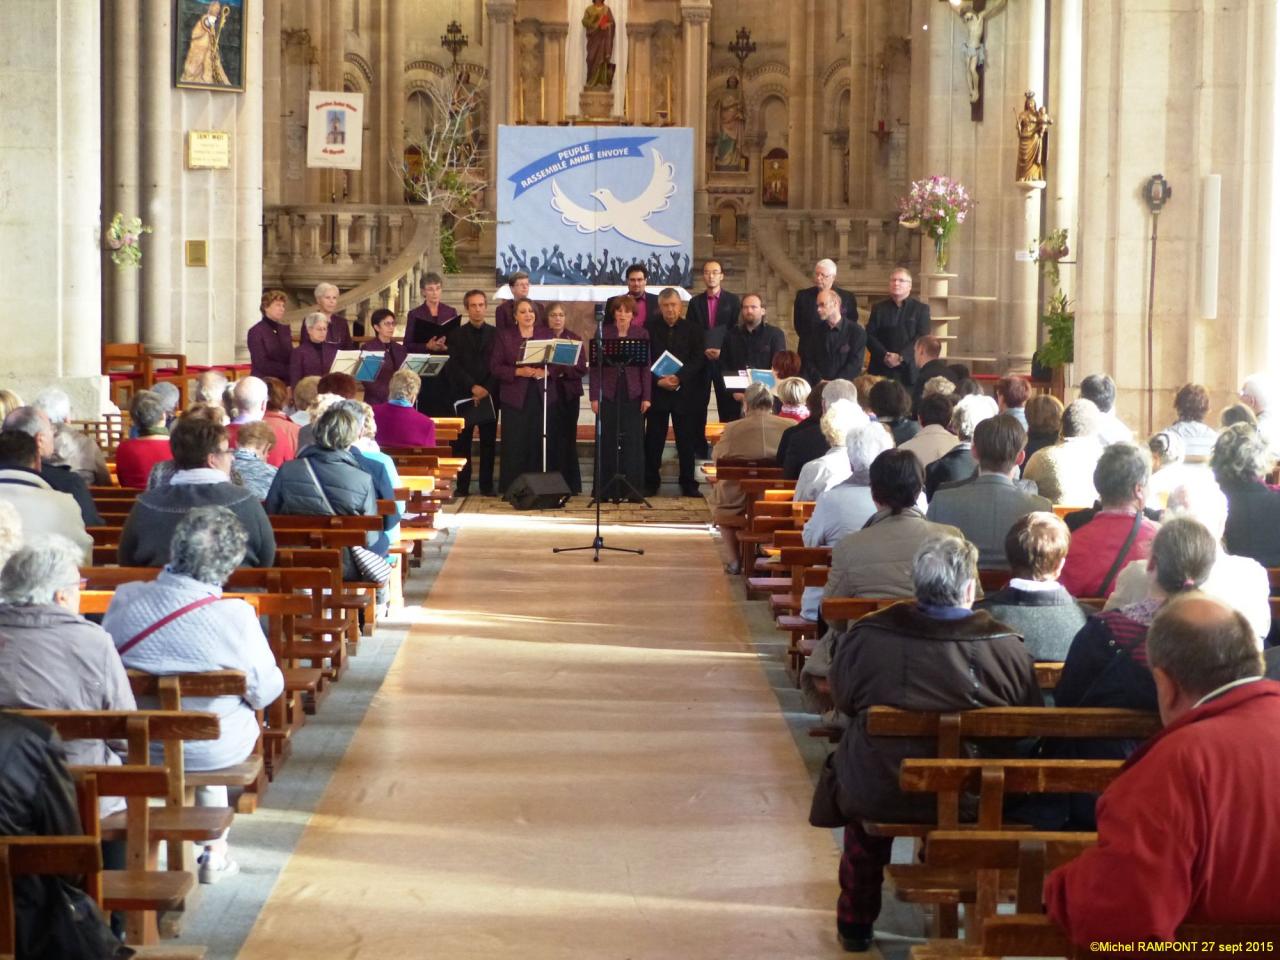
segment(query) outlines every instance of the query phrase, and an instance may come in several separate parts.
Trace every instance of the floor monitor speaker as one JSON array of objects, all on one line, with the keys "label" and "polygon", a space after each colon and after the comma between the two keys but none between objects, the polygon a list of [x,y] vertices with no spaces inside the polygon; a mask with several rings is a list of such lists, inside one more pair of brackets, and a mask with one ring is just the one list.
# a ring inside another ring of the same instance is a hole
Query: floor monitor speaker
[{"label": "floor monitor speaker", "polygon": [[517,477],[504,498],[518,510],[562,508],[570,498],[571,493],[560,472],[527,472]]}]

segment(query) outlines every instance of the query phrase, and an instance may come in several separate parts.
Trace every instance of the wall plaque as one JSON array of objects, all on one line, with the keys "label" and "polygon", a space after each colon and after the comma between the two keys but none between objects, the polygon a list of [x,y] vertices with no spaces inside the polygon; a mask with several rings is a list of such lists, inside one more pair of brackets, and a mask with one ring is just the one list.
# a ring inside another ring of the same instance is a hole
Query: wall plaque
[{"label": "wall plaque", "polygon": [[207,240],[186,240],[185,245],[185,264],[189,267],[207,267]]},{"label": "wall plaque", "polygon": [[205,131],[194,130],[188,131],[186,164],[188,169],[225,169],[230,167],[230,134],[225,131]]}]

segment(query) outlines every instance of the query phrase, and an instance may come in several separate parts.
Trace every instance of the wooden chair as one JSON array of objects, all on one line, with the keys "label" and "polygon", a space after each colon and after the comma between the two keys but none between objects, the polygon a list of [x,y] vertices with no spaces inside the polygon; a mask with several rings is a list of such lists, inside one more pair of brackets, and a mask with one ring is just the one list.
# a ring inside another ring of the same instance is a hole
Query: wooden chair
[{"label": "wooden chair", "polygon": [[102,899],[100,884],[102,864],[100,847],[93,837],[86,836],[0,836],[0,957],[12,959],[16,954],[16,909],[14,879],[23,876],[79,876],[84,878],[84,887],[89,896],[101,907]]}]

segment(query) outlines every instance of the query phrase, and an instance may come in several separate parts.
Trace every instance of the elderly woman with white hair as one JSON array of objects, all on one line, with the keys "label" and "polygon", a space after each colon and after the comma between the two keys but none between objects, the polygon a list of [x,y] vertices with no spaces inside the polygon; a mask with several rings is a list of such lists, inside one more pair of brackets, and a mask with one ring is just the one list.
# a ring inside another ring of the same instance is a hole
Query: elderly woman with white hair
[{"label": "elderly woman with white hair", "polygon": [[833,544],[847,533],[860,529],[876,510],[870,488],[870,465],[878,455],[894,446],[892,438],[881,424],[867,422],[852,428],[845,437],[845,449],[850,468],[849,476],[820,495],[817,499],[813,513],[805,525],[803,535],[804,545],[812,547]]},{"label": "elderly woman with white hair", "polygon": [[54,430],[54,455],[43,459],[51,465],[67,467],[82,478],[86,484],[110,485],[112,481],[106,463],[105,454],[95,441],[85,433],[70,426],[71,404],[68,394],[59,388],[47,388],[36,395],[32,406],[47,417]]},{"label": "elderly woman with white hair", "polygon": [[821,431],[830,447],[826,453],[804,465],[797,480],[794,497],[795,501],[813,501],[832,487],[848,479],[852,470],[846,448],[846,437],[853,429],[869,422],[867,415],[854,400],[838,400],[824,412],[821,418]]},{"label": "elderly woman with white hair", "polygon": [[344,315],[337,310],[339,294],[339,288],[331,283],[321,282],[315,288],[314,295],[317,312],[322,313],[326,321],[326,342],[338,349],[351,349],[355,347],[347,320]]},{"label": "elderly woman with white hair", "polygon": [[[38,542],[18,548],[0,570],[0,670],[0,707],[59,710],[134,710],[137,706],[126,673],[109,634],[79,615],[81,550],[59,535],[46,535]],[[68,763],[83,765],[116,764],[121,760],[103,740],[72,740],[67,743]],[[106,813],[124,806],[114,798],[106,798],[99,811]]]},{"label": "elderly woman with white hair", "polygon": [[[244,559],[249,536],[234,513],[222,506],[191,509],[174,529],[168,564],[153,581],[126,583],[117,588],[103,621],[125,667],[160,676],[224,670],[243,671],[247,681],[244,695],[184,699],[185,709],[214,712],[219,716],[220,733],[217,740],[188,742],[183,755],[187,771],[215,770],[241,763],[252,753],[260,732],[255,711],[264,709],[283,693],[284,679],[252,606],[242,600],[222,597],[222,585]],[[209,884],[238,872],[238,866],[228,857],[226,834],[206,846],[199,862],[199,881]],[[197,806],[228,806],[226,786],[197,787]]]},{"label": "elderly woman with white hair", "polygon": [[330,319],[322,312],[312,312],[305,317],[303,333],[299,345],[293,349],[290,360],[290,386],[295,385],[304,378],[310,376],[322,377],[329,373],[337,353],[342,347],[328,340]]},{"label": "elderly woman with white hair", "polygon": [[993,398],[983,395],[967,395],[960,398],[953,408],[949,429],[959,440],[953,447],[926,467],[925,498],[932,500],[934,493],[942,484],[968,479],[976,472],[977,464],[973,452],[973,437],[978,424],[997,415],[999,411],[997,402]]}]

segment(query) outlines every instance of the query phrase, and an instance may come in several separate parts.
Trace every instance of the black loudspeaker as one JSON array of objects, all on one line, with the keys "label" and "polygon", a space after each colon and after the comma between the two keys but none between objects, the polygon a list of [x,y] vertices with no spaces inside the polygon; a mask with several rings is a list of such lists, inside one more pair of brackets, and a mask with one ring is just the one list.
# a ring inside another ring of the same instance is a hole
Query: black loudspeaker
[{"label": "black loudspeaker", "polygon": [[562,508],[570,498],[571,493],[561,474],[557,472],[527,472],[517,477],[507,492],[505,500],[518,510]]}]

